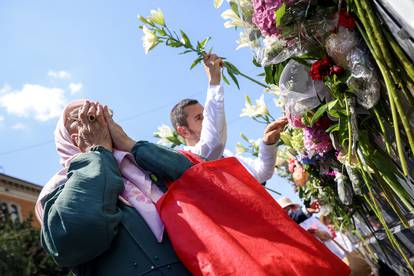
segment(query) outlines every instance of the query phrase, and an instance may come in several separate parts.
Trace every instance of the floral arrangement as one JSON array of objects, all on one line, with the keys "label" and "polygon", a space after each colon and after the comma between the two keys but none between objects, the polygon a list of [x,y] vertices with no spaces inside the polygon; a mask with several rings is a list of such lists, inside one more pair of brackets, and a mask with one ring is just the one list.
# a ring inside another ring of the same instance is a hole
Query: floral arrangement
[{"label": "floral arrangement", "polygon": [[301,198],[306,202],[316,198],[331,211],[331,218],[340,229],[358,230],[355,220],[358,215],[370,227],[371,223],[365,219],[373,213],[384,229],[392,245],[407,262],[407,266],[414,274],[414,269],[398,241],[392,234],[382,213],[384,205],[393,210],[404,226],[408,227],[406,216],[414,213],[413,194],[408,186],[412,185],[414,169],[414,66],[384,25],[369,0],[332,1],[328,0],[255,0],[249,1],[229,0],[230,9],[222,14],[222,18],[235,22],[234,26],[243,29],[239,47],[251,46],[256,63],[264,67],[266,84],[278,85],[280,90],[279,100],[289,121],[289,126],[281,136],[283,144],[279,150],[277,163],[278,173],[292,181]]},{"label": "floral arrangement", "polygon": [[[406,262],[409,270],[414,274],[414,268],[399,242],[392,233],[383,213],[384,208],[391,209],[404,227],[408,227],[407,216],[414,215],[414,195],[412,187],[414,174],[414,64],[399,46],[377,13],[371,0],[273,0],[227,0],[230,8],[222,13],[226,28],[234,27],[242,30],[237,48],[250,47],[254,57],[254,64],[264,68],[265,84],[241,73],[232,63],[225,61],[226,74],[238,85],[237,76],[245,77],[266,89],[267,93],[274,95],[276,105],[281,106],[289,120],[289,125],[281,136],[276,165],[279,174],[291,180],[300,197],[306,202],[318,199],[323,208],[330,210],[330,217],[338,229],[346,229],[355,233],[362,239],[367,234],[362,229],[369,228],[374,234],[378,223],[382,226],[391,244]],[[153,11],[149,18],[139,17],[144,24],[144,47],[147,52],[160,43],[176,48],[185,47],[184,53],[195,52],[197,56],[192,68],[202,60],[208,38],[194,46],[185,33],[180,31],[181,37],[168,29],[159,11]],[[254,104],[249,97],[241,114],[262,123],[267,123],[273,120],[261,96]],[[249,146],[237,145],[238,151],[254,151],[254,141],[242,137]],[[217,0],[213,3],[218,9],[224,1]]]}]

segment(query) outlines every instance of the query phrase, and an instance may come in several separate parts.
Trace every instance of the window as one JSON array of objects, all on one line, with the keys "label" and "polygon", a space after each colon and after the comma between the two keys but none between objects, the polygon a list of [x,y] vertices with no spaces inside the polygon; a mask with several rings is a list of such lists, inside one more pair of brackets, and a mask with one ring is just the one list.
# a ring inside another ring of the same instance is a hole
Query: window
[{"label": "window", "polygon": [[8,202],[0,201],[0,221],[5,222],[7,219],[11,219],[13,221],[21,221],[20,210],[20,206],[14,203]]}]

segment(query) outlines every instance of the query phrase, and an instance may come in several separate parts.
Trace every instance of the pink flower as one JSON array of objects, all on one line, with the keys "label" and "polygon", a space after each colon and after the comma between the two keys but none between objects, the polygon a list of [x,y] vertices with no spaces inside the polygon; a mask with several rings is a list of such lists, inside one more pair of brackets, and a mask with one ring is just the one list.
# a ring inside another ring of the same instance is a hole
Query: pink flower
[{"label": "pink flower", "polygon": [[294,115],[290,114],[288,117],[288,121],[289,125],[290,125],[296,128],[304,128],[305,126],[302,122],[302,118],[298,115]]},{"label": "pink flower", "polygon": [[254,11],[253,12],[253,16],[252,21],[259,29],[264,36],[271,36],[277,34],[277,30],[275,20],[275,12],[282,4],[284,0],[253,0],[252,2]]},{"label": "pink flower", "polygon": [[313,151],[322,155],[326,153],[332,149],[332,144],[330,138],[323,128],[318,127],[314,127],[312,128],[305,128],[304,131],[304,145],[307,151]]}]

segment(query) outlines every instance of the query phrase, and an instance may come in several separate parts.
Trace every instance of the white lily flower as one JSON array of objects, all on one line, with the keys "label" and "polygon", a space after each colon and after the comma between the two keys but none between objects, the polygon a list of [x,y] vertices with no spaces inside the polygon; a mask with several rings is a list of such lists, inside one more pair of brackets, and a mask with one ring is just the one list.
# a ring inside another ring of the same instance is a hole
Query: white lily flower
[{"label": "white lily flower", "polygon": [[147,18],[147,20],[153,23],[157,24],[161,26],[165,26],[165,20],[163,12],[162,13],[161,9],[156,9],[158,10],[152,10],[150,11],[151,15]]},{"label": "white lily flower", "polygon": [[174,136],[174,130],[173,132],[172,128],[165,124],[162,124],[162,125],[158,127],[156,132],[153,134],[157,134],[160,138],[165,138]]},{"label": "white lily flower", "polygon": [[173,141],[169,140],[174,138],[174,131],[167,125],[163,124],[156,129],[158,130],[154,132],[154,136],[158,138],[157,144],[166,145],[164,146],[169,146],[173,143],[171,142]]},{"label": "white lily flower", "polygon": [[142,37],[143,45],[145,53],[146,55],[152,49],[159,43],[159,40],[157,36],[149,29],[145,26],[144,25],[142,29],[144,33],[144,36]]},{"label": "white lily flower", "polygon": [[214,4],[213,2],[214,8],[216,8],[216,9],[220,8],[223,3],[223,0],[214,0]]},{"label": "white lily flower", "polygon": [[243,25],[241,20],[237,14],[231,9],[226,9],[221,15],[221,17],[225,20],[229,20],[224,23],[224,27],[227,28],[238,27],[242,27]]},{"label": "white lily flower", "polygon": [[264,100],[264,95],[263,95],[257,100],[256,101],[256,105],[252,104],[250,99],[247,95],[246,97],[245,108],[242,109],[241,117],[252,117],[265,116],[269,114],[269,113],[268,109]]}]

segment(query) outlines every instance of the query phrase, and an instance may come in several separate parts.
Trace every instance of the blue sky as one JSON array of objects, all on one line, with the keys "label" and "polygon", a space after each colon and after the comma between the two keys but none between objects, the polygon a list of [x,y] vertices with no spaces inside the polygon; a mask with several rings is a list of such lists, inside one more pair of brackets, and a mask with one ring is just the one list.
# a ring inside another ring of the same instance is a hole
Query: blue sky
[{"label": "blue sky", "polygon": [[[188,1],[183,0],[169,1],[141,0],[108,1],[50,0],[5,0],[0,2],[0,34],[2,38],[0,45],[0,159],[1,172],[42,185],[60,168],[53,141],[53,133],[59,112],[66,102],[80,98],[89,98],[109,105],[114,111],[114,116],[132,137],[143,140],[156,141],[152,134],[161,123],[169,124],[168,114],[172,106],[180,99],[191,97],[204,103],[207,81],[203,68],[199,66],[190,71],[189,67],[194,55],[178,55],[178,50],[159,46],[147,55],[143,51],[141,40],[142,33],[138,28],[137,14],[148,15],[151,9],[161,8],[165,14],[167,23],[171,29],[184,29],[192,40],[200,40],[208,36],[213,37],[209,44],[218,54],[227,58],[247,74],[253,76],[262,72],[251,63],[252,56],[248,48],[235,51],[238,32],[233,29],[225,29],[220,15],[227,7],[225,3],[220,10],[213,9],[213,1]],[[239,114],[244,105],[244,98],[247,94],[254,100],[262,94],[262,88],[241,79],[239,91],[235,86],[225,86],[226,113],[228,124],[228,149],[234,150],[236,142],[240,141],[241,132],[254,139],[261,137],[264,127],[248,118],[240,118]],[[268,186],[296,199],[290,184],[275,175]],[[280,116],[280,110],[274,106],[271,96],[265,98],[273,117]]]}]

